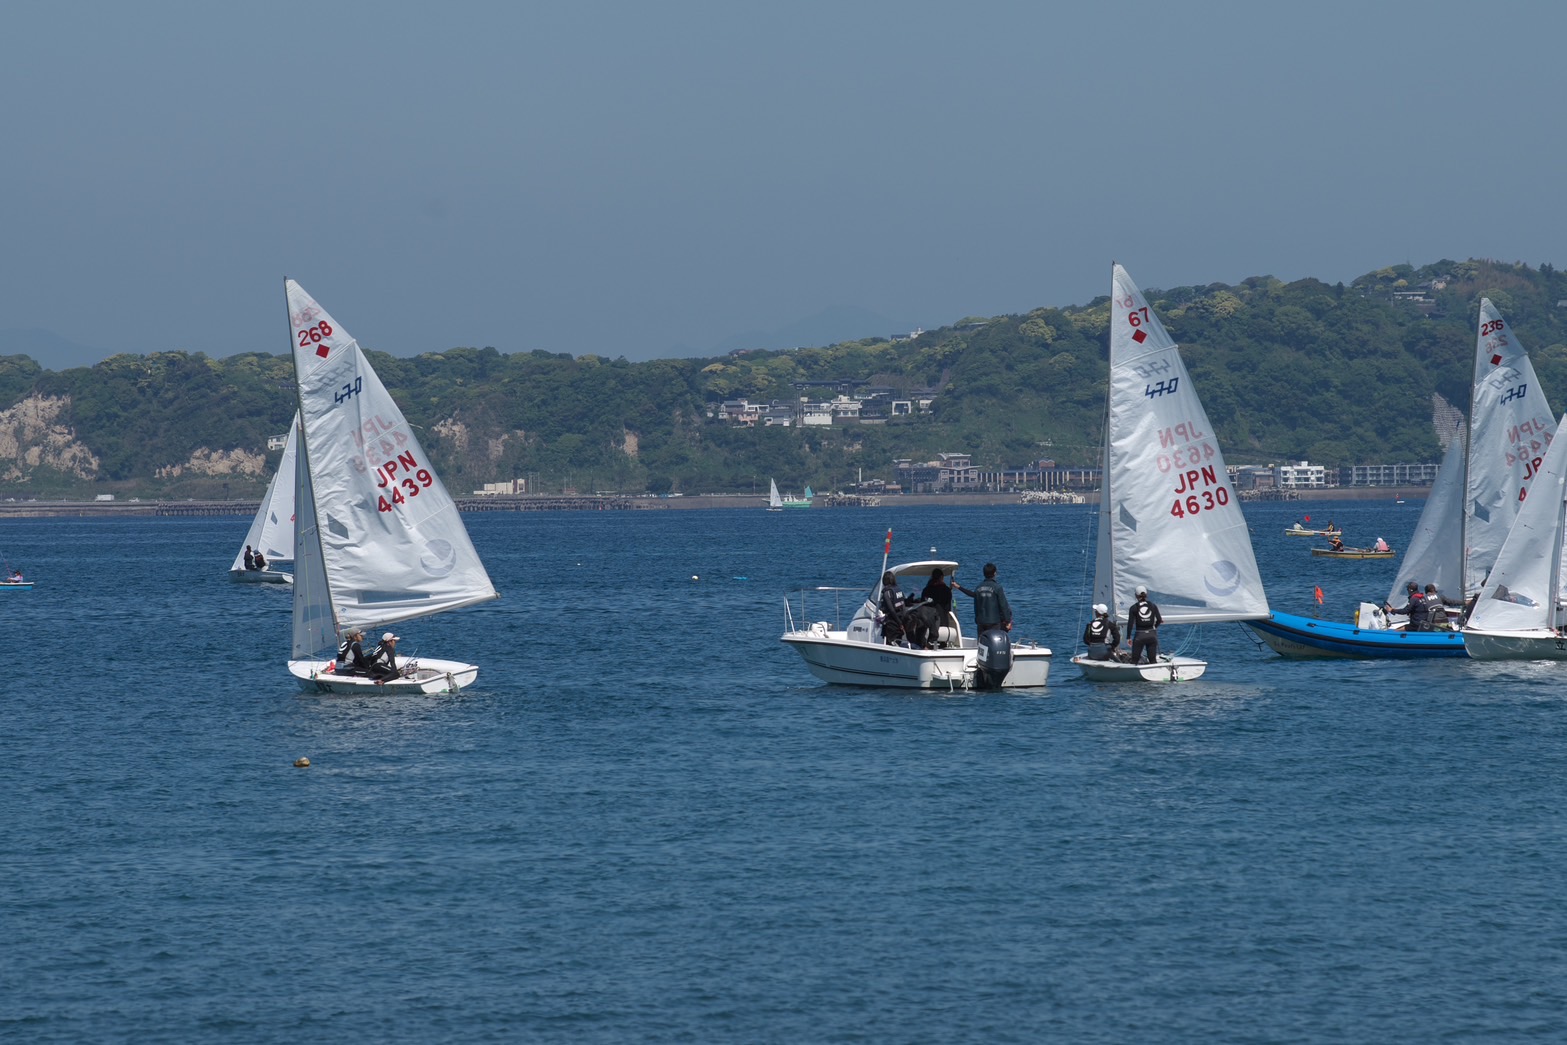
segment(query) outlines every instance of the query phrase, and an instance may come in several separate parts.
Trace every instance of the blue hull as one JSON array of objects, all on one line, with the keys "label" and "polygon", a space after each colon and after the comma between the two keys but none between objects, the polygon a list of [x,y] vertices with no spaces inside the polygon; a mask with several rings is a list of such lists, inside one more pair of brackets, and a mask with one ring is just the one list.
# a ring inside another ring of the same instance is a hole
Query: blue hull
[{"label": "blue hull", "polygon": [[1462,634],[1454,631],[1406,632],[1401,630],[1363,629],[1355,625],[1274,612],[1266,620],[1245,621],[1275,652],[1287,657],[1406,658],[1467,656]]}]

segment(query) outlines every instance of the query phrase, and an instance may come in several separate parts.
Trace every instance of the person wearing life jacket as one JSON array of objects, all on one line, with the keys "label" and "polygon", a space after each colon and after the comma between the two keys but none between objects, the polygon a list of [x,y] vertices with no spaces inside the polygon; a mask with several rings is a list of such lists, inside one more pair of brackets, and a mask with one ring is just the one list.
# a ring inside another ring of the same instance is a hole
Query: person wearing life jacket
[{"label": "person wearing life jacket", "polygon": [[1442,594],[1434,583],[1428,583],[1424,590],[1424,600],[1428,608],[1431,630],[1448,630],[1452,628],[1455,615],[1449,610],[1456,608],[1461,610],[1464,605],[1463,600],[1452,599]]},{"label": "person wearing life jacket", "polygon": [[884,641],[890,645],[904,645],[911,639],[914,626],[904,593],[898,588],[896,575],[888,570],[883,576],[878,608],[882,615],[882,630]]},{"label": "person wearing life jacket", "polygon": [[984,580],[972,591],[956,582],[954,570],[953,584],[954,589],[974,599],[976,635],[998,628],[1007,631],[1012,630],[1012,612],[1002,587],[996,580],[997,567],[993,562],[983,565]]},{"label": "person wearing life jacket", "polygon": [[1158,659],[1158,627],[1163,621],[1158,606],[1149,600],[1146,586],[1137,586],[1136,599],[1129,612],[1126,632],[1131,654],[1131,663],[1141,663],[1146,652],[1146,663],[1156,663]]},{"label": "person wearing life jacket", "polygon": [[1430,609],[1417,583],[1411,580],[1407,585],[1407,602],[1404,607],[1396,608],[1384,603],[1384,611],[1388,613],[1406,615],[1408,619],[1405,631],[1422,632],[1430,631]]},{"label": "person wearing life jacket", "polygon": [[1120,643],[1120,633],[1117,623],[1111,618],[1106,604],[1100,603],[1092,606],[1093,616],[1084,631],[1082,640],[1087,647],[1087,658],[1093,660],[1112,660]]},{"label": "person wearing life jacket", "polygon": [[379,684],[397,679],[400,673],[396,661],[396,645],[400,638],[391,632],[383,633],[381,642],[374,648],[369,659],[369,674]]},{"label": "person wearing life jacket", "polygon": [[371,666],[362,648],[363,632],[355,630],[345,633],[339,645],[334,670],[337,675],[358,676],[371,676]]},{"label": "person wearing life jacket", "polygon": [[255,555],[251,546],[246,545],[243,558],[244,568],[247,571],[252,571],[256,569],[255,562]]},{"label": "person wearing life jacket", "polygon": [[1337,552],[1344,550],[1344,545],[1342,539],[1336,534],[1329,537],[1330,550]]}]

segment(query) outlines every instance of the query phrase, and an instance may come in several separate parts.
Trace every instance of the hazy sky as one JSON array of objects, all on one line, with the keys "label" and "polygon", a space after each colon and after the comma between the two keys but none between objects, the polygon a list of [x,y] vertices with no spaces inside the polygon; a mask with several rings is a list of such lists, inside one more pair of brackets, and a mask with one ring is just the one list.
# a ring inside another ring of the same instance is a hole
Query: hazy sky
[{"label": "hazy sky", "polygon": [[811,343],[1086,301],[1108,292],[1110,261],[1119,259],[1144,288],[1237,281],[1257,274],[1342,281],[1389,264],[1472,257],[1563,264],[1565,3],[1528,3],[926,2],[465,2],[75,3],[10,0],[0,41],[4,159],[0,166],[0,328],[36,328],[103,351],[288,351],[282,279],[293,276],[367,346],[404,355],[465,345],[645,358],[710,353],[845,307],[876,315]]}]

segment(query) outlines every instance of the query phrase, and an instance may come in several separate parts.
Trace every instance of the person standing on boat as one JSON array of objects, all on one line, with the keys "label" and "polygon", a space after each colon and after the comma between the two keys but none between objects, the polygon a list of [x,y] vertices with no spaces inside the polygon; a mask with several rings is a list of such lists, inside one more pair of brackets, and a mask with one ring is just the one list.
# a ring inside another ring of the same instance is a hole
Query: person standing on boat
[{"label": "person standing on boat", "polygon": [[383,633],[381,642],[375,647],[370,656],[370,674],[378,684],[397,679],[399,675],[396,659],[396,645],[400,638],[391,632]]},{"label": "person standing on boat", "polygon": [[1411,632],[1423,632],[1430,631],[1430,609],[1417,583],[1411,580],[1407,585],[1407,602],[1404,607],[1395,608],[1385,602],[1384,609],[1386,613],[1406,615],[1408,620],[1405,630]]},{"label": "person standing on boat", "polygon": [[1102,603],[1093,605],[1093,617],[1085,629],[1082,640],[1086,646],[1088,659],[1104,661],[1114,659],[1121,637],[1117,623],[1109,615],[1108,605]]},{"label": "person standing on boat", "polygon": [[953,583],[955,590],[973,598],[975,605],[976,635],[997,628],[1007,631],[1012,630],[1012,612],[1002,587],[996,579],[997,566],[993,563],[986,563],[983,569],[984,579],[974,590],[970,590],[957,583],[954,575]]},{"label": "person standing on boat", "polygon": [[371,665],[362,648],[363,631],[355,631],[346,632],[339,646],[334,673],[341,675],[368,677],[372,675]]},{"label": "person standing on boat", "polygon": [[1147,663],[1156,663],[1158,659],[1158,628],[1163,619],[1158,606],[1149,600],[1146,586],[1137,586],[1136,599],[1129,612],[1126,634],[1131,654],[1131,662],[1135,664],[1141,662],[1145,651]]},{"label": "person standing on boat", "polygon": [[255,555],[251,546],[246,545],[243,559],[244,565],[245,571],[253,571],[257,568],[255,565]]}]

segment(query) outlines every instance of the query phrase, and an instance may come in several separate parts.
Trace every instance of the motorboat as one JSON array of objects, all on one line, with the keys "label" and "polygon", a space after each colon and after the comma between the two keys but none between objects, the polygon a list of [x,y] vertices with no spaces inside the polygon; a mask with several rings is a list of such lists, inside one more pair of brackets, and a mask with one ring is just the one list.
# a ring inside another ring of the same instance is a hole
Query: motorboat
[{"label": "motorboat", "polygon": [[[981,661],[988,649],[974,636],[966,635],[956,613],[950,612],[937,632],[935,649],[917,649],[888,643],[883,634],[879,608],[880,580],[868,591],[862,587],[810,587],[791,592],[785,599],[786,629],[780,640],[796,650],[816,677],[832,684],[952,690],[983,688],[987,682]],[[1000,685],[1007,689],[1044,687],[1047,681],[1053,651],[1034,642],[1011,640],[1011,665]],[[956,561],[935,559],[906,563],[888,568],[900,582],[922,588],[936,568],[949,578],[959,565]]]}]

